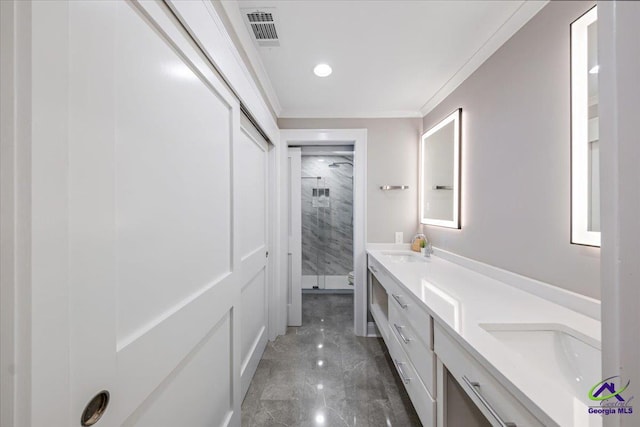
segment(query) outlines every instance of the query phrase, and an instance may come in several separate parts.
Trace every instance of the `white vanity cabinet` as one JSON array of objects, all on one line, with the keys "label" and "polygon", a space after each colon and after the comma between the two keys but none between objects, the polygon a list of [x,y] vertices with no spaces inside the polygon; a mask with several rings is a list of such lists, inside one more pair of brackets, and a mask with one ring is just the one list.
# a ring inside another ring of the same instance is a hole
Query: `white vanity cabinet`
[{"label": "white vanity cabinet", "polygon": [[431,314],[428,301],[422,300],[398,280],[374,256],[368,256],[369,276],[369,309],[384,340],[399,376],[403,382],[423,425],[427,427],[484,427],[489,426],[512,427],[538,427],[544,425],[477,360],[453,335],[451,328],[434,319]]},{"label": "white vanity cabinet", "polygon": [[420,419],[424,426],[436,426],[436,403],[435,399],[436,383],[435,378],[436,360],[433,350],[433,322],[431,317],[410,294],[402,291],[402,287],[371,257],[369,257],[369,308],[388,349],[398,374],[402,380]]},{"label": "white vanity cabinet", "polygon": [[[443,406],[439,412],[440,416],[438,426],[442,427],[451,425],[446,418],[448,399],[444,397],[448,395],[445,388],[447,383],[447,370],[473,402],[491,425],[502,427],[540,427],[545,426],[524,407],[505,387],[448,333],[437,323],[434,328],[434,342],[435,350],[442,365],[438,370],[439,378],[439,389],[443,397],[439,403]],[[466,426],[474,425],[469,422]]]}]

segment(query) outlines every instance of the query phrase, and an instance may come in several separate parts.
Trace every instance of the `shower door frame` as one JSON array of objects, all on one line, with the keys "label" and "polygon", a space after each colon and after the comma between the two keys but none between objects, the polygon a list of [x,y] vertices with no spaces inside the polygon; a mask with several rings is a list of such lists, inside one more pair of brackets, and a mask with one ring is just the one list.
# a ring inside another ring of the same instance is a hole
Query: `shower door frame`
[{"label": "shower door frame", "polygon": [[[332,207],[333,201],[329,201],[329,206],[315,206],[315,222],[319,229],[319,246],[314,246],[315,252],[315,274],[302,274],[302,280],[301,289],[340,290],[353,290],[353,285],[347,287],[348,273],[354,269],[353,260],[343,274],[328,274],[326,256],[329,251],[329,238],[327,234],[333,225],[326,224],[327,219],[332,222]],[[315,183],[312,190],[317,192],[320,199],[320,188],[329,191],[327,179],[331,179],[330,169],[324,174],[319,173],[306,176],[303,172],[302,159],[306,157],[326,157],[326,165],[330,168],[332,160],[348,160],[351,166],[349,179],[351,183],[351,188],[349,200],[353,209],[353,177],[354,171],[353,167],[354,153],[352,145],[319,147],[289,148],[291,150],[300,150],[301,162],[299,166],[301,173],[299,179],[301,183],[297,193],[292,192],[297,185],[291,181],[292,196],[302,201],[304,192],[309,189],[304,186],[305,179]],[[351,228],[350,239],[353,246],[353,212],[352,210],[350,224]],[[313,275],[315,283],[310,289],[310,279]],[[332,199],[327,194],[322,193],[325,197]],[[302,215],[302,202],[299,209]],[[298,233],[302,241],[302,233]],[[330,288],[326,288],[328,280]],[[292,209],[290,212],[299,213]],[[353,250],[351,250],[351,256],[353,256]],[[307,152],[306,148],[311,148]]]},{"label": "shower door frame", "polygon": [[[335,146],[354,145],[354,155],[353,219],[354,223],[353,233],[354,263],[354,334],[360,336],[367,336],[368,332],[367,315],[367,305],[366,242],[366,187],[367,129],[298,129],[294,130],[284,129],[281,130],[279,147],[281,157],[281,164],[285,165],[289,146]],[[285,196],[290,184],[286,178],[286,174],[281,174],[282,179],[279,191]],[[282,205],[283,222],[288,224],[289,216],[288,206]],[[288,236],[286,232],[280,235],[284,242],[288,241]],[[286,271],[287,265],[281,265],[282,271]],[[281,201],[288,199],[280,197]],[[281,309],[286,310],[286,306]],[[286,255],[283,259],[287,259]]]}]

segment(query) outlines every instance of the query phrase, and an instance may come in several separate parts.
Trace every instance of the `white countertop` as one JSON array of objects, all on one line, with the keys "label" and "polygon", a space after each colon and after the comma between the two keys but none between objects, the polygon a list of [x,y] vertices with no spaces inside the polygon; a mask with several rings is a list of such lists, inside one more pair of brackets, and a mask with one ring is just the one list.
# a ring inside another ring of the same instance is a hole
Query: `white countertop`
[{"label": "white countertop", "polygon": [[[538,418],[546,425],[585,427],[601,425],[601,417],[588,414],[586,405],[577,399],[563,383],[532,365],[520,355],[479,325],[484,324],[559,324],[574,330],[599,347],[601,326],[599,321],[542,298],[509,285],[437,256],[433,255],[424,262],[394,262],[391,257],[383,255],[393,247],[378,246],[367,251],[395,280],[420,301],[433,318],[468,351]],[[593,384],[585,384],[585,396]],[[600,366],[594,376],[600,379]]]}]

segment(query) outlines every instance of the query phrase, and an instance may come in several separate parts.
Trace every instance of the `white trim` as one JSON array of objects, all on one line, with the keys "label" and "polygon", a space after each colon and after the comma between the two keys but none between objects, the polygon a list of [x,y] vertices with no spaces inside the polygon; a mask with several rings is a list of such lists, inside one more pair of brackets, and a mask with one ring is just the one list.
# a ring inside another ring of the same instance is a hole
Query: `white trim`
[{"label": "white trim", "polygon": [[[277,309],[282,305],[286,308],[287,298],[286,289],[279,285],[287,277],[282,275],[280,267],[282,254],[282,243],[280,238],[281,228],[281,221],[280,193],[279,186],[280,180],[279,159],[277,146],[270,149],[268,154],[269,172],[269,181],[270,219],[269,234],[270,232],[268,267],[270,273],[269,294],[270,292],[269,307],[269,311],[268,335],[269,340],[273,340],[279,335],[284,335],[286,332],[286,311]],[[286,257],[284,261],[286,265]]]},{"label": "white trim", "polygon": [[[638,33],[638,23],[640,19],[640,2],[611,1],[598,2],[598,41],[600,121],[600,141],[607,141],[600,148],[600,185],[603,189],[601,203],[602,244],[601,255],[602,317],[602,371],[604,376],[619,375],[636,386],[632,393],[637,395],[640,382],[640,349],[636,338],[640,327],[640,288],[637,283],[640,276],[640,264],[638,260],[638,243],[640,239],[640,227],[637,219],[640,214],[640,199],[637,187],[640,176],[637,160],[640,156],[640,146],[637,142],[638,116],[640,109],[640,88],[636,79],[640,72]],[[604,416],[604,427],[620,426],[627,427],[639,425],[637,412],[632,416]]]},{"label": "white trim", "polygon": [[571,188],[571,243],[595,246],[601,246],[601,232],[589,231],[588,222],[589,200],[589,160],[588,77],[588,36],[587,32],[588,26],[597,21],[597,7],[593,7],[581,17],[571,24]]},{"label": "white trim", "polygon": [[243,401],[245,397],[258,366],[266,347],[268,341],[267,336],[267,328],[262,328],[254,341],[248,354],[247,359],[241,362],[241,398]]},{"label": "white trim", "polygon": [[293,111],[283,110],[279,116],[279,118],[422,118],[423,114],[418,110],[397,110],[362,112],[363,111],[353,112],[343,112],[327,110],[327,111],[321,110],[307,111],[303,110]]},{"label": "white trim", "polygon": [[380,334],[375,322],[368,322],[367,327],[367,337],[380,338],[383,336]]},{"label": "white trim", "polygon": [[468,60],[420,109],[422,116],[427,115],[436,107],[473,73],[506,42],[548,3],[548,0],[542,1],[530,1],[523,1],[521,5],[505,22]]},{"label": "white trim", "polygon": [[600,320],[601,310],[601,304],[598,300],[539,281],[534,279],[475,260],[438,248],[434,248],[434,254],[437,256],[496,280],[547,300],[587,316],[596,320]]},{"label": "white trim", "polygon": [[[301,232],[293,233],[293,230],[301,230],[301,222],[302,218],[301,209],[301,148],[287,148],[287,181],[288,187],[286,192],[287,196],[287,233],[288,237],[287,256],[286,263],[288,268],[287,273],[287,326],[302,326],[302,300],[301,296],[302,288],[302,255]],[[291,216],[291,212],[296,213]]]},{"label": "white trim", "polygon": [[[367,133],[366,129],[301,129],[299,130],[282,130],[280,137],[282,142],[279,147],[281,159],[281,166],[285,164],[288,145],[344,145],[345,143],[354,145],[354,271],[355,275],[354,296],[354,331],[356,335],[367,336],[367,291],[366,282],[367,278],[366,255],[366,191]],[[281,181],[279,190],[281,194],[287,190],[286,179]],[[286,206],[281,205],[281,212],[284,217],[284,224],[288,223],[287,218]],[[285,242],[288,237],[284,228],[281,232],[281,241]],[[286,265],[280,267],[286,271]]]},{"label": "white trim", "polygon": [[258,87],[245,64],[241,59],[221,19],[211,2],[206,0],[189,1],[167,0],[166,3],[220,74],[236,93],[242,103],[251,113],[259,125],[275,146],[279,143],[279,130],[277,124]]}]

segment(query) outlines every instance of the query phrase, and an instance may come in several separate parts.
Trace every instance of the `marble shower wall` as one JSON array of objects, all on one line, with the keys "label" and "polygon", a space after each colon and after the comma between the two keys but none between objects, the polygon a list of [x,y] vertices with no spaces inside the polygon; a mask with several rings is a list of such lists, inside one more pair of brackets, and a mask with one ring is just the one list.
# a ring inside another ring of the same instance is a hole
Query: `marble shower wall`
[{"label": "marble shower wall", "polygon": [[[303,156],[301,161],[302,177],[322,177],[318,179],[302,178],[302,275],[347,275],[353,268],[353,169],[351,165],[341,165],[337,168],[327,167],[334,162],[353,162],[352,156],[333,156],[317,155]],[[325,188],[329,189],[328,203],[322,201],[322,195]],[[320,195],[314,206],[313,192],[315,188]]]}]

